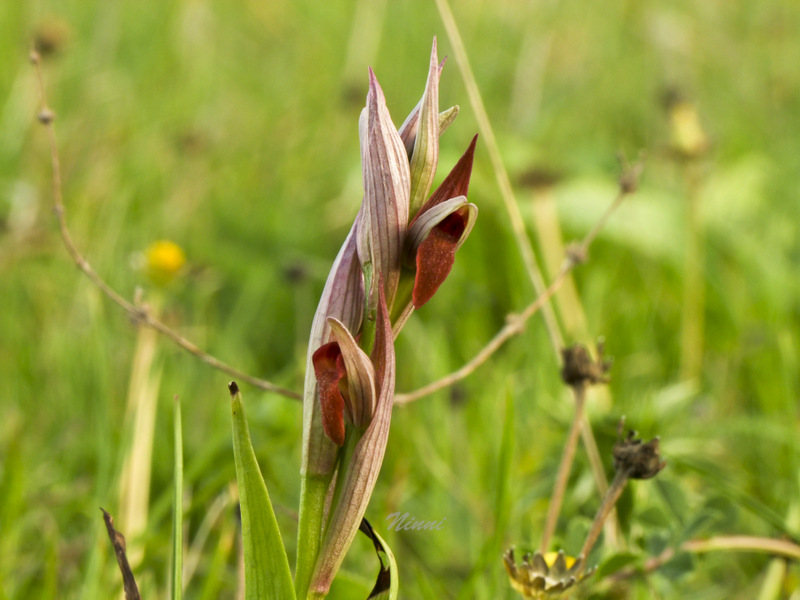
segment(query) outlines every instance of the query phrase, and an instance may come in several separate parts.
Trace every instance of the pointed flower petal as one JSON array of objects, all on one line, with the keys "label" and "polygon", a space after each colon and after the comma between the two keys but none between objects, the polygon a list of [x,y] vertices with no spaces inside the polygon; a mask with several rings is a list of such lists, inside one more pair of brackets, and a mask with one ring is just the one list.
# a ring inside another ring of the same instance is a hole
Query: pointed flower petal
[{"label": "pointed flower petal", "polygon": [[478,136],[476,135],[472,140],[468,148],[441,184],[434,192],[409,225],[413,226],[415,220],[421,217],[426,211],[439,204],[455,197],[467,195],[472,170],[475,148]]},{"label": "pointed flower petal", "polygon": [[[409,160],[410,161],[412,157],[419,127],[420,114],[426,99],[423,92],[423,96],[400,127],[398,131],[406,149]],[[440,133],[450,125],[458,114],[459,107],[455,106],[445,111],[439,115]],[[443,59],[437,68],[437,85],[441,75],[446,59]],[[446,126],[442,127],[443,120],[447,123]],[[428,85],[426,81],[426,90]]]},{"label": "pointed flower petal", "polygon": [[385,451],[389,433],[395,381],[395,358],[392,331],[385,296],[381,291],[377,316],[376,340],[371,358],[375,366],[378,397],[373,419],[355,448],[346,472],[340,475],[345,478],[338,504],[334,507],[329,526],[325,532],[312,580],[311,589],[319,593],[327,592],[340,565],[358,530],[379,474]]},{"label": "pointed flower petal", "polygon": [[412,299],[414,307],[419,308],[429,300],[450,272],[454,261],[454,254],[469,234],[477,216],[477,206],[467,203],[466,196],[469,185],[477,136],[475,136],[467,150],[445,179],[411,222],[409,226],[409,233],[406,243],[406,261],[409,262],[412,257],[416,264],[416,271]]},{"label": "pointed flower petal", "polygon": [[330,317],[329,322],[334,337],[338,343],[344,363],[347,387],[345,405],[347,420],[356,426],[363,429],[368,425],[372,418],[376,399],[375,378],[375,370],[369,356],[360,348],[353,337],[340,321]]},{"label": "pointed flower petal", "polygon": [[[392,122],[383,93],[373,73],[370,69],[370,84],[366,108],[362,115],[360,126],[364,191],[363,216],[358,235],[358,253],[362,266],[368,268],[370,273],[378,273],[383,277],[385,294],[390,303],[393,299],[399,280],[401,249],[408,223],[409,189],[409,168],[405,148]],[[370,306],[375,307],[378,301],[377,284],[378,276],[373,276],[368,294]]]},{"label": "pointed flower petal", "polygon": [[439,86],[439,74],[436,39],[434,39],[430,60],[428,77],[422,99],[415,142],[410,162],[410,193],[409,212],[411,216],[415,215],[427,197],[438,165],[439,149],[439,117],[438,108]]}]

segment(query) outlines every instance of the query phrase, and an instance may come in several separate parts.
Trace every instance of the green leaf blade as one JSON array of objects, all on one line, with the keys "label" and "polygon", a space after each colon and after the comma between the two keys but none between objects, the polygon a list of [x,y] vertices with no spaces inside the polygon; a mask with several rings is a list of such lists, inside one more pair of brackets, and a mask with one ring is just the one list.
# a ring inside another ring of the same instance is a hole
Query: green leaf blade
[{"label": "green leaf blade", "polygon": [[245,570],[245,600],[294,600],[295,593],[287,557],[268,492],[254,453],[247,424],[240,392],[235,382],[231,382],[229,389],[231,396],[234,455],[240,499]]}]

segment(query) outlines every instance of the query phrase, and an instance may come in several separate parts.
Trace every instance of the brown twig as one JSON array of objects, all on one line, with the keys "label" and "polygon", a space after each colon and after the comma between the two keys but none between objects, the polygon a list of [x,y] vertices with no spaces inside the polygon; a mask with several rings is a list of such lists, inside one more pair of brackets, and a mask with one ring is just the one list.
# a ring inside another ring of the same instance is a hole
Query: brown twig
[{"label": "brown twig", "polygon": [[293,399],[300,399],[301,395],[296,392],[282,388],[268,381],[243,373],[209,354],[150,314],[146,307],[139,306],[126,299],[109,285],[92,267],[79,251],[73,240],[67,224],[63,199],[61,170],[54,125],[55,115],[48,105],[41,66],[41,56],[33,49],[30,54],[30,62],[35,68],[40,97],[41,108],[37,118],[47,129],[53,178],[52,186],[53,192],[54,212],[58,222],[62,241],[74,263],[102,293],[123,309],[134,322],[154,329],[180,347],[211,367],[263,390],[275,393]]},{"label": "brown twig", "polygon": [[587,388],[591,385],[609,382],[607,373],[612,363],[604,358],[604,343],[600,341],[597,348],[597,360],[593,359],[586,347],[578,344],[562,349],[561,353],[563,364],[561,371],[562,380],[570,387],[575,399],[575,411],[572,424],[566,441],[549,505],[540,547],[541,553],[546,553],[552,536],[555,530],[565,494],[583,423]]},{"label": "brown twig", "polygon": [[688,540],[676,548],[666,548],[660,555],[648,559],[641,568],[631,567],[622,570],[609,576],[609,581],[618,581],[631,578],[640,573],[649,574],[660,568],[674,558],[678,552],[685,552],[695,554],[718,551],[756,552],[797,561],[800,561],[800,545],[787,540],[739,535],[719,536],[706,539]]},{"label": "brown twig", "polygon": [[604,523],[606,519],[611,513],[616,503],[624,490],[629,478],[629,474],[622,470],[617,472],[605,496],[604,496],[583,546],[579,555],[586,560],[590,552],[597,540],[603,528]]},{"label": "brown twig", "polygon": [[592,229],[581,242],[568,248],[564,262],[561,268],[545,291],[539,296],[519,314],[508,314],[507,324],[469,361],[457,370],[440,379],[414,391],[395,395],[395,404],[406,404],[452,385],[468,376],[485,362],[507,341],[522,332],[527,321],[542,308],[558,290],[575,267],[588,259],[588,250],[604,224],[625,198],[636,191],[638,179],[643,169],[643,164],[640,160],[629,166],[625,165],[620,179],[618,194]]},{"label": "brown twig", "polygon": [[563,452],[552,494],[548,507],[548,511],[539,551],[546,554],[551,539],[556,527],[576,450],[583,418],[586,394],[586,387],[582,385],[571,387],[575,397],[575,411],[573,420]]}]

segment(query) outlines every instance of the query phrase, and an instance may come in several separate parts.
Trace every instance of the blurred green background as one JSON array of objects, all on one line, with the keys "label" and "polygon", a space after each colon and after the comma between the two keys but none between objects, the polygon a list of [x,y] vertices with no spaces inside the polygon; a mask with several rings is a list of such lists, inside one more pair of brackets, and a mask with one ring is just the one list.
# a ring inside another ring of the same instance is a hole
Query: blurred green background
[{"label": "blurred green background", "polygon": [[[39,99],[27,54],[34,38],[43,52],[46,85],[57,120],[68,220],[77,245],[102,277],[129,299],[141,286],[144,301],[187,337],[238,369],[301,390],[307,334],[326,274],[362,199],[357,120],[366,94],[368,65],[376,71],[398,126],[422,92],[432,36],[449,59],[441,81],[441,107],[460,104],[462,113],[441,141],[440,179],[479,129],[435,2],[138,0],[0,2],[0,598],[107,598],[122,588],[98,507],[109,509],[128,541],[143,596],[166,599],[170,531],[173,395],[183,401],[188,598],[235,598],[237,583],[236,521],[227,378],[164,340],[149,338],[77,271],[62,246],[52,212],[47,136],[36,120]],[[532,241],[550,278],[559,264],[559,226],[566,241],[584,236],[616,194],[617,153],[648,155],[641,190],[616,212],[574,277],[580,305],[558,305],[566,343],[606,338],[606,352],[616,358],[608,391],[592,395],[588,411],[608,471],[620,415],[646,439],[659,434],[668,467],[655,481],[633,483],[619,504],[622,538],[594,550],[594,564],[620,555],[638,563],[686,540],[730,533],[800,540],[799,357],[800,4],[789,0],[752,3],[642,0],[615,2],[462,0],[453,10]],[[500,558],[505,547],[536,548],[573,407],[543,322],[539,316],[475,374],[453,388],[395,410],[387,457],[367,517],[384,534],[399,560],[402,598],[513,598]],[[448,280],[432,302],[412,318],[397,342],[397,391],[407,392],[457,369],[535,295],[520,258],[484,143],[479,142],[470,194],[481,215]],[[592,580],[575,598],[798,598],[799,567],[762,554],[716,552],[677,558],[655,573],[618,582]],[[256,448],[293,563],[302,411],[296,402],[242,385]],[[579,449],[554,545],[576,554],[600,500],[583,450]],[[163,288],[153,285],[142,267],[144,249],[161,238],[182,246],[188,261],[182,276]],[[369,541],[359,537],[335,597],[364,598],[378,569]],[[695,127],[668,99],[699,117],[709,148],[678,157],[680,126]],[[443,531],[386,532],[386,516],[395,511],[447,523]],[[136,469],[125,462],[131,448],[151,448]],[[126,507],[125,478],[142,497]]]}]

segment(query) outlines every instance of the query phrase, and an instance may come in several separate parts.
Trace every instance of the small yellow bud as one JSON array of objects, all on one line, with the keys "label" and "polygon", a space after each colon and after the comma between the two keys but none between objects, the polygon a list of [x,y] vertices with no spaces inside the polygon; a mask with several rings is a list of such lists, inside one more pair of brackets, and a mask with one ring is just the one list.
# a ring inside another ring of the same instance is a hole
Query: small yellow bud
[{"label": "small yellow bud", "polygon": [[172,241],[166,240],[160,240],[151,244],[145,251],[146,263],[146,271],[152,282],[159,286],[167,285],[179,274],[186,262],[186,257],[182,248]]},{"label": "small yellow bud", "polygon": [[679,154],[687,158],[695,158],[705,153],[709,146],[709,141],[702,127],[698,113],[694,105],[685,101],[678,101],[669,108],[669,112],[671,135],[671,147]]}]

